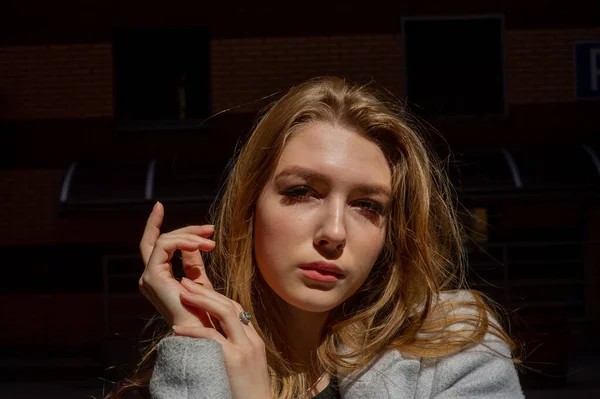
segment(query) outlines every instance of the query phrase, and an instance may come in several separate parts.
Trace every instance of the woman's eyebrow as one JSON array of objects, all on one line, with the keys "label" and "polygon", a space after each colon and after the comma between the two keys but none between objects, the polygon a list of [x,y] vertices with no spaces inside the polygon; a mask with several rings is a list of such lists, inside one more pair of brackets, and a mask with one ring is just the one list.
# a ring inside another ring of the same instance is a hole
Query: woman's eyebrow
[{"label": "woman's eyebrow", "polygon": [[305,168],[297,166],[291,166],[281,171],[275,178],[275,180],[283,178],[290,176],[300,177],[306,180],[315,181],[313,180],[324,181],[329,181],[329,179],[324,175],[318,172]]},{"label": "woman's eyebrow", "polygon": [[[274,179],[276,181],[283,178],[291,176],[299,177],[307,181],[330,182],[331,179],[327,176],[319,172],[299,166],[291,166],[286,168],[277,174]],[[378,185],[360,184],[355,186],[355,190],[359,191],[361,194],[370,195],[382,195],[391,198],[391,193],[389,188],[384,186]]]},{"label": "woman's eyebrow", "polygon": [[365,185],[359,185],[356,190],[365,195],[382,195],[387,197],[391,199],[391,193],[389,189],[385,187],[381,186]]}]

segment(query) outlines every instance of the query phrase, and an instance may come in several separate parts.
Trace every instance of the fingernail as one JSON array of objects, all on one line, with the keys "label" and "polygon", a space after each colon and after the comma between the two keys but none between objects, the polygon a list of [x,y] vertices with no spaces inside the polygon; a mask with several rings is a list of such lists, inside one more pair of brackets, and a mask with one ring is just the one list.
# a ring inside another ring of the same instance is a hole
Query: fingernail
[{"label": "fingernail", "polygon": [[188,284],[192,281],[188,279],[189,278],[183,277],[182,278],[181,282],[184,283],[188,283]]},{"label": "fingernail", "polygon": [[159,202],[160,201],[157,201],[154,206],[152,210],[153,211],[155,211],[157,209]]}]

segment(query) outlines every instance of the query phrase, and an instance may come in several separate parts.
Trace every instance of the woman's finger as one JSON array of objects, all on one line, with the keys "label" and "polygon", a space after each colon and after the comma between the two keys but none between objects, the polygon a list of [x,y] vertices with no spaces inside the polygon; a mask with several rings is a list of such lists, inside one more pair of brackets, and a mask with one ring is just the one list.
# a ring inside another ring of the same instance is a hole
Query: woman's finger
[{"label": "woman's finger", "polygon": [[[184,288],[193,293],[200,293],[202,289],[207,289],[210,291],[214,291],[211,285],[207,286],[193,281],[188,278],[183,277],[181,280],[181,283]],[[212,325],[216,329],[220,331],[221,330],[220,325],[218,320],[206,313],[206,311],[202,310],[195,309],[195,314],[202,314],[206,316],[208,321],[208,324],[203,323],[204,326]],[[227,304],[229,300],[223,296],[222,298],[216,298],[225,304]],[[183,306],[192,307],[189,305],[185,305]]]},{"label": "woman's finger", "polygon": [[[212,284],[206,275],[203,261],[199,250],[189,251],[182,250],[181,253],[182,264],[185,275],[192,280],[201,283],[206,286],[212,288]],[[207,251],[214,249],[215,245],[214,241],[208,238],[202,237],[192,233],[187,233],[185,228],[164,234],[164,237],[175,238],[175,237],[202,242],[206,245],[200,246],[200,250]],[[199,229],[194,230],[189,229],[198,233]],[[211,231],[213,230],[208,230],[204,229],[204,231]],[[179,234],[175,232],[179,230]]]},{"label": "woman's finger", "polygon": [[194,294],[207,295],[215,300],[227,305],[235,304],[236,303],[223,295],[217,292],[211,287],[207,287],[202,284],[195,282],[188,278],[181,278],[181,284],[190,292]]},{"label": "woman's finger", "polygon": [[197,235],[206,238],[210,237],[214,232],[214,225],[189,225],[191,226],[186,226],[172,231],[167,234],[172,234],[187,233]]},{"label": "woman's finger", "polygon": [[207,276],[205,267],[200,251],[181,251],[182,260],[182,264],[185,275],[191,280],[204,286],[208,288],[213,288],[212,284]]},{"label": "woman's finger", "polygon": [[199,248],[212,248],[213,245],[207,243],[198,237],[196,240],[187,239],[176,237],[160,237],[156,242],[155,247],[151,254],[145,269],[150,273],[159,272],[164,272],[167,267],[172,276],[172,271],[168,263],[177,249],[189,251],[197,250]]},{"label": "woman's finger", "polygon": [[[151,212],[147,221],[139,246],[144,264],[147,265],[154,246],[160,235],[160,231],[164,217],[164,208],[161,202],[157,202]],[[200,226],[196,225],[192,225],[178,229],[166,234],[182,234],[180,233],[190,234],[206,238],[210,237],[214,232],[214,225],[204,225]]]},{"label": "woman's finger", "polygon": [[207,245],[207,249],[209,245],[210,246],[214,247],[215,243],[216,242],[210,239],[198,236],[198,235],[186,233],[180,233],[176,234],[170,233],[166,233],[161,235],[159,238],[179,238],[192,241],[196,241],[201,243],[205,243]]},{"label": "woman's finger", "polygon": [[139,246],[143,261],[146,266],[149,259],[156,241],[159,237],[164,215],[164,209],[161,203],[157,201],[151,212],[147,221]]},{"label": "woman's finger", "polygon": [[194,294],[187,291],[181,293],[182,302],[189,305],[196,306],[206,311],[212,316],[219,320],[221,328],[228,338],[231,338],[231,342],[237,345],[252,345],[246,333],[245,326],[239,318],[239,310],[231,303],[225,304],[212,298],[208,295],[202,294]]},{"label": "woman's finger", "polygon": [[194,338],[201,338],[210,339],[214,340],[218,342],[223,346],[228,344],[227,339],[220,333],[216,330],[212,328],[208,328],[193,326],[175,326],[174,324],[173,329],[175,335],[186,336]]}]

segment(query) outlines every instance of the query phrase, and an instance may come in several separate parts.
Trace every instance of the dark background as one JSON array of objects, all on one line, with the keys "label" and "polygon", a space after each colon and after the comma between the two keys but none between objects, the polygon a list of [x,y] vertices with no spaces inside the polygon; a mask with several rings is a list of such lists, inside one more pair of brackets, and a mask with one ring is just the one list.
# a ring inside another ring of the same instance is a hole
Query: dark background
[{"label": "dark background", "polygon": [[435,151],[445,160],[464,209],[462,214],[470,236],[469,282],[508,309],[504,321],[522,348],[522,382],[528,397],[591,397],[600,393],[600,326],[600,202],[600,92],[590,87],[589,48],[600,48],[600,12],[595,2],[537,1],[509,4],[502,1],[414,2],[341,4],[321,2],[282,3],[242,2],[72,1],[9,1],[0,12],[0,256],[3,274],[0,280],[0,397],[99,397],[137,361],[142,325],[154,312],[136,288],[143,267],[136,249],[149,211],[157,199],[166,204],[165,230],[204,222],[236,147],[250,131],[258,111],[290,87],[314,76],[335,75],[360,83],[373,81],[407,104],[416,115]]}]

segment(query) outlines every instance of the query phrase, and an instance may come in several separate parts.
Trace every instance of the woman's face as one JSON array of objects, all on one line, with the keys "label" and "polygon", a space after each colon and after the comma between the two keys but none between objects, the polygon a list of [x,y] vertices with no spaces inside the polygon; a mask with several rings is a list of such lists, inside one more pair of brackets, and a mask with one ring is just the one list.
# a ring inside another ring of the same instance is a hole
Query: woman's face
[{"label": "woman's face", "polygon": [[272,178],[265,186],[256,206],[254,232],[255,257],[262,276],[277,295],[290,305],[306,311],[317,312],[328,311],[340,304],[357,291],[369,274],[382,248],[386,232],[386,215],[391,199],[391,172],[381,149],[373,142],[346,128],[325,123],[315,123],[303,127],[293,133],[287,142]]}]

